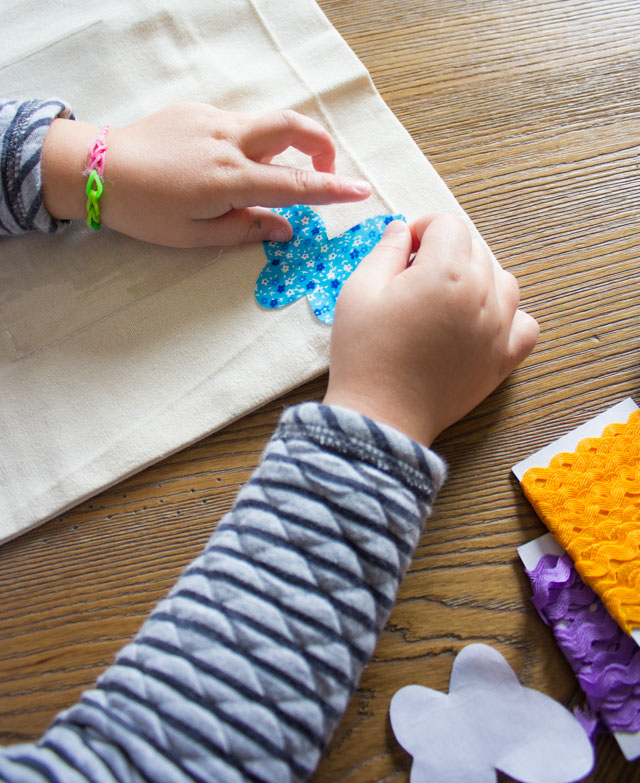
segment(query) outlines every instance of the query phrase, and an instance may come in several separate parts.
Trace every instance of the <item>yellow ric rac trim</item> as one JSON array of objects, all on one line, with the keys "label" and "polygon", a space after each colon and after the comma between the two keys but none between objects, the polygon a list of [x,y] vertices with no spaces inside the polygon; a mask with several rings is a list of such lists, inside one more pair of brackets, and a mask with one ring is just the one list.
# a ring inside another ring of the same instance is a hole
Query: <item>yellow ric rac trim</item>
[{"label": "yellow ric rac trim", "polygon": [[640,409],[631,414],[626,424],[611,424],[606,427],[601,437],[584,439],[579,443],[575,452],[555,454],[547,468],[530,468],[524,475],[521,483],[527,497],[541,519],[572,558],[577,571],[600,597],[611,615],[627,633],[640,627]]}]

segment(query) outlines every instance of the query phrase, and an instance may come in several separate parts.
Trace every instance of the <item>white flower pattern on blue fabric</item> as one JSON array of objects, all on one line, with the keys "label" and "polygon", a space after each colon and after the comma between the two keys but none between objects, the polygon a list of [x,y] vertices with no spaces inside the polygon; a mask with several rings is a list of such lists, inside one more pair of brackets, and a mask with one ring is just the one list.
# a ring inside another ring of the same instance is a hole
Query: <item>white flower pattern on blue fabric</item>
[{"label": "white flower pattern on blue fabric", "polygon": [[328,239],[324,223],[318,213],[306,204],[272,210],[288,219],[294,229],[292,239],[287,242],[263,242],[264,248],[268,261],[262,270],[256,283],[255,292],[256,301],[264,308],[273,309],[285,306],[306,295],[315,316],[325,324],[332,324],[337,299],[343,284],[363,259],[381,239],[387,224],[396,219],[407,221],[403,215],[381,215],[369,218],[336,237]]}]

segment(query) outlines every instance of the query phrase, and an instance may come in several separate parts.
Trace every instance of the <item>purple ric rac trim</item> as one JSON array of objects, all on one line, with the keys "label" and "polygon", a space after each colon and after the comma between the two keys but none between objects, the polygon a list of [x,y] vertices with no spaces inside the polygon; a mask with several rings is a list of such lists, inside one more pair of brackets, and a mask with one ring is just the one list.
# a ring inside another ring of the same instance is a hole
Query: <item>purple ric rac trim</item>
[{"label": "purple ric rac trim", "polygon": [[533,588],[532,600],[543,621],[552,628],[557,642],[571,666],[584,692],[593,715],[583,712],[576,716],[591,736],[597,730],[595,721],[598,717],[610,731],[636,732],[640,730],[640,647],[618,625],[608,613],[599,597],[580,578],[569,555],[558,556],[548,554],[543,556],[533,570],[526,570]]}]

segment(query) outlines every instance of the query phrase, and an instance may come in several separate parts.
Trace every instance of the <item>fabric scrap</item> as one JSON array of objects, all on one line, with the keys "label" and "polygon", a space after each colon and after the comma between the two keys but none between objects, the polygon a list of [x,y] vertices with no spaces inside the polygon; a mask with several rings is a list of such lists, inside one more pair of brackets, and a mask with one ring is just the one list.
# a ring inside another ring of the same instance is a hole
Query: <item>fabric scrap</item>
[{"label": "fabric scrap", "polygon": [[381,239],[387,224],[395,220],[405,220],[403,215],[379,215],[357,224],[338,236],[329,240],[323,220],[315,210],[305,204],[272,210],[288,219],[293,228],[293,237],[287,242],[263,242],[268,262],[262,270],[256,283],[255,296],[258,304],[267,309],[273,309],[285,306],[306,295],[314,315],[322,322],[332,325],[337,299],[343,284],[362,261]]},{"label": "fabric scrap", "polygon": [[504,658],[499,652],[484,644],[470,644],[458,654],[453,664],[448,695],[419,685],[410,685],[402,688],[393,696],[390,707],[391,726],[398,741],[413,758],[411,783],[439,782],[491,783],[497,780],[496,770],[500,770],[516,780],[532,783],[570,783],[581,779],[591,771],[594,761],[593,747],[577,719],[563,706],[546,695],[522,686]]}]

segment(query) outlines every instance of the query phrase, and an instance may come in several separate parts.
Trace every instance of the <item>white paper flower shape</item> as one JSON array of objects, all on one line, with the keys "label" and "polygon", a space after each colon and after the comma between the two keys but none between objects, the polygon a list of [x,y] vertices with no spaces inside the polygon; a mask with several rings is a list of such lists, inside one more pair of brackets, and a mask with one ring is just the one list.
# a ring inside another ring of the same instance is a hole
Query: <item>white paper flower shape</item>
[{"label": "white paper flower shape", "polygon": [[502,655],[487,645],[471,644],[459,653],[453,664],[448,695],[419,685],[404,686],[392,698],[390,709],[391,725],[398,742],[413,758],[410,781],[417,783],[495,783],[498,769],[522,783],[573,783],[588,775],[594,764],[594,752],[588,737],[574,716],[558,702],[539,692],[522,686]]}]

